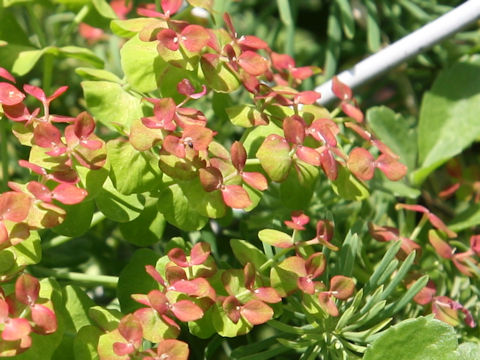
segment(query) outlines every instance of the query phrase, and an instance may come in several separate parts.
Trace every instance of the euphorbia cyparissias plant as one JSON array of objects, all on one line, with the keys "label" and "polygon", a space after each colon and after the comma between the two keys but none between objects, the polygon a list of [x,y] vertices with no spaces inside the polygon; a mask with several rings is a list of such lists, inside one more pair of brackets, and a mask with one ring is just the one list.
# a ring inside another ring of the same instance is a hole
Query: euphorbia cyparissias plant
[{"label": "euphorbia cyparissias plant", "polygon": [[[157,206],[169,222],[185,230],[198,230],[207,222],[184,225],[192,217],[222,217],[229,208],[250,210],[257,206],[263,194],[287,180],[302,190],[314,185],[307,180],[323,171],[323,181],[339,195],[341,186],[356,186],[363,189],[377,168],[390,180],[401,180],[407,170],[397,155],[372,132],[349,87],[334,78],[333,89],[340,101],[337,111],[343,111],[345,117],[337,118],[316,103],[322,94],[298,90],[304,80],[318,73],[319,69],[313,66],[299,67],[290,56],[273,51],[266,42],[254,36],[239,36],[228,13],[223,18],[227,29],[212,29],[175,18],[183,3],[179,0],[162,0],[158,10],[148,6],[138,11],[143,18],[115,22],[130,37],[123,49],[133,42],[141,49],[146,46],[155,53],[155,66],[145,72],[154,76],[157,88],[147,90],[124,90],[139,87],[127,74],[128,86],[115,84],[139,107],[132,111],[137,117],[124,122],[104,118],[105,114],[94,114],[99,105],[90,103],[92,98],[102,102],[101,96],[93,96],[85,81],[86,101],[95,117],[83,112],[73,118],[51,114],[49,105],[67,90],[64,85],[48,96],[41,88],[26,84],[21,92],[14,84],[16,79],[6,70],[0,67],[0,76],[9,82],[0,82],[0,102],[4,115],[14,123],[14,133],[22,144],[31,147],[30,158],[18,163],[37,177],[24,184],[9,182],[12,190],[0,195],[0,249],[7,250],[28,239],[31,232],[61,225],[71,206],[92,200],[110,220],[129,223],[133,218],[111,213],[94,192],[102,191],[117,200],[132,195],[142,208],[142,199]],[[358,306],[362,293],[355,294],[356,281],[352,277],[329,271],[332,261],[343,248],[339,237],[334,237],[335,221],[328,217],[317,219],[313,238],[306,233],[311,219],[301,211],[295,211],[285,223],[293,234],[274,229],[262,229],[257,236],[267,249],[276,248],[268,258],[262,250],[245,240],[232,240],[232,250],[241,267],[220,262],[212,256],[210,245],[201,241],[192,246],[173,247],[153,265],[144,267],[155,283],[147,292],[130,294],[137,306],[106,325],[91,325],[97,335],[95,345],[100,359],[187,359],[189,352],[188,344],[176,339],[186,330],[205,339],[217,333],[225,337],[243,335],[256,326],[274,321],[281,316],[281,307],[286,303],[293,314],[309,321],[312,315],[321,332],[344,320],[346,304]],[[31,330],[48,335],[56,330],[55,315],[48,305],[38,304],[38,280],[23,272],[25,266],[16,266],[1,274],[1,281],[15,281],[15,301],[12,295],[0,296],[0,318],[3,341],[14,341],[15,354],[28,348]],[[233,125],[246,130],[238,140],[221,144],[213,122],[202,110],[217,94],[241,93],[247,94],[248,103],[227,107],[224,112]],[[469,266],[478,256],[478,241],[473,239],[470,251],[457,254],[440,238],[432,236],[430,241],[441,257],[451,259],[461,272],[470,276]],[[429,293],[433,311],[437,317],[453,323],[459,311],[465,314],[467,323],[473,325],[468,312],[459,302]],[[114,157],[117,149],[128,150],[138,162],[145,161],[146,177],[131,169],[140,184],[124,188],[120,184],[129,167]],[[402,240],[403,259],[421,246],[391,228],[371,225],[372,236],[383,241]],[[399,205],[403,209],[421,212],[437,229],[453,236],[439,219],[424,207]],[[119,138],[106,142],[95,134],[97,120],[120,132]],[[190,5],[211,8],[209,1],[190,0]],[[16,302],[25,314],[20,315],[12,311],[9,304]],[[26,105],[28,95],[41,105],[31,109]],[[136,209],[131,196],[126,207]],[[106,83],[94,82],[97,89]]]}]

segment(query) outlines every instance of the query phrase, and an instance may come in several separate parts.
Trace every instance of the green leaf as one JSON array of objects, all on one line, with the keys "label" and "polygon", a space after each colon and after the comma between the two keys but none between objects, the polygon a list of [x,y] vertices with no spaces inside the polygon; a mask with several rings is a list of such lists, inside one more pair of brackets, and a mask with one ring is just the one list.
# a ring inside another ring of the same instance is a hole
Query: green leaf
[{"label": "green leaf", "polygon": [[212,321],[215,328],[217,332],[220,336],[227,337],[234,337],[248,333],[252,327],[242,316],[236,324],[231,321],[226,314],[221,306],[217,305],[214,305],[212,311]]},{"label": "green leaf", "polygon": [[368,197],[369,195],[368,189],[348,170],[342,166],[338,166],[338,176],[336,180],[331,182],[332,190],[338,195],[347,200],[359,201],[364,199]]},{"label": "green leaf", "polygon": [[480,358],[480,344],[471,342],[466,342],[461,344],[458,348],[459,358],[459,360],[476,360]]},{"label": "green leaf", "polygon": [[278,135],[273,134],[266,137],[256,154],[256,156],[260,161],[262,167],[268,175],[273,181],[280,182],[286,179],[289,173],[292,162],[292,159],[290,153],[290,146],[284,138]]},{"label": "green leaf", "polygon": [[253,264],[257,270],[267,261],[267,258],[263,252],[249,242],[244,240],[236,239],[230,239],[230,245],[234,255],[242,266],[249,262]]},{"label": "green leaf", "polygon": [[117,296],[119,300],[121,309],[123,313],[129,313],[145,306],[132,299],[131,294],[148,294],[148,292],[154,289],[158,289],[158,284],[145,270],[146,265],[156,266],[155,265],[159,257],[154,251],[144,248],[136,251],[130,259],[128,263],[121,272],[119,277],[117,289]]},{"label": "green leaf", "polygon": [[48,54],[78,59],[89,63],[96,67],[102,68],[105,62],[89,49],[76,46],[67,46],[59,48],[52,46],[41,49],[29,50],[20,51],[12,67],[12,72],[17,75],[22,76],[30,72],[43,55]]},{"label": "green leaf", "polygon": [[283,204],[293,210],[307,209],[312,199],[314,188],[319,172],[318,167],[313,166],[298,160],[294,164],[294,171],[291,170],[286,180],[281,183],[280,188],[280,197]]},{"label": "green leaf", "polygon": [[224,216],[227,208],[224,202],[220,191],[206,192],[203,187],[198,177],[197,177],[189,181],[179,181],[178,183],[189,202],[191,207],[202,216],[213,218],[220,218]]},{"label": "green leaf", "polygon": [[277,230],[271,229],[264,229],[258,232],[258,236],[261,241],[270,245],[279,247],[284,248],[289,247],[293,245],[293,241],[292,236]]},{"label": "green leaf", "polygon": [[115,189],[110,179],[108,177],[101,190],[95,199],[96,204],[102,213],[109,219],[119,222],[128,222],[133,220],[140,215],[143,210],[145,202],[145,198],[141,195],[134,194],[130,195],[126,195],[122,194]]},{"label": "green leaf", "polygon": [[27,50],[19,52],[19,53],[13,65],[12,69],[12,73],[19,76],[23,76],[31,71],[36,64],[45,53],[46,49],[42,49],[40,50]]},{"label": "green leaf", "polygon": [[90,68],[86,67],[80,67],[75,69],[75,72],[82,77],[87,80],[104,80],[117,83],[122,85],[122,80],[117,76],[114,74],[106,70]]},{"label": "green leaf", "polygon": [[121,85],[117,83],[106,81],[84,81],[81,83],[84,93],[85,99],[89,112],[99,121],[108,127],[115,130],[114,123],[128,129],[133,121],[143,116],[141,103],[141,99],[136,97],[125,91]]},{"label": "green leaf", "polygon": [[[267,126],[259,126],[250,128],[245,131],[241,139],[241,141],[246,151],[249,158],[253,158],[256,154],[263,143],[266,137],[271,134],[275,134],[283,137],[283,130],[277,126],[274,122],[270,122]],[[256,171],[252,169],[248,171]]]},{"label": "green leaf", "polygon": [[90,228],[92,217],[95,210],[95,203],[92,201],[82,201],[81,203],[73,205],[60,205],[66,212],[66,216],[63,222],[59,225],[52,229],[55,233],[66,236],[73,237],[78,237],[83,234],[87,232]]},{"label": "green leaf", "polygon": [[92,306],[88,311],[88,315],[90,319],[95,322],[95,324],[99,327],[104,331],[111,331],[117,328],[121,318],[124,316],[120,311],[99,306]]},{"label": "green leaf", "polygon": [[29,334],[32,338],[32,346],[25,352],[19,355],[15,356],[15,359],[22,360],[39,360],[39,353],[43,359],[53,359],[53,355],[60,343],[64,335],[65,329],[64,319],[62,318],[61,313],[58,308],[62,302],[61,292],[59,286],[55,281],[48,279],[42,279],[40,282],[40,299],[51,299],[54,305],[54,310],[57,316],[57,325],[58,323],[57,331],[47,336],[33,333]]},{"label": "green leaf", "polygon": [[[75,171],[77,172],[80,178],[80,183],[88,192],[87,200],[95,198],[102,189],[103,185],[108,177],[109,171],[105,166],[102,168],[94,170],[89,169],[83,166],[74,166]],[[33,147],[32,150],[37,148],[39,147]]]},{"label": "green leaf", "polygon": [[17,4],[22,4],[26,3],[33,2],[33,0],[3,0],[3,5],[4,7],[8,7]]},{"label": "green leaf", "polygon": [[115,187],[120,193],[128,195],[135,193],[141,193],[153,190],[160,185],[162,173],[158,167],[158,159],[150,152],[141,152],[132,147],[130,143],[121,139],[116,139],[107,142],[107,154],[110,164],[110,177]]},{"label": "green leaf", "polygon": [[207,82],[211,88],[218,92],[224,92],[228,93],[234,91],[240,86],[240,82],[236,75],[223,63],[223,61],[212,62],[205,60],[202,56],[201,63],[201,68]]},{"label": "green leaf", "polygon": [[137,218],[130,222],[119,224],[119,228],[124,238],[132,244],[143,247],[150,246],[161,240],[165,227],[165,218],[158,210],[155,201],[151,204],[146,206],[143,212]]},{"label": "green leaf", "polygon": [[453,231],[457,232],[476,226],[480,223],[480,204],[476,203],[469,206],[467,209],[456,215],[452,222],[447,225]]},{"label": "green leaf", "polygon": [[88,316],[88,309],[96,304],[88,296],[83,289],[76,286],[68,285],[62,289],[63,297],[65,303],[65,307],[69,318],[74,331],[77,332],[83,327],[88,325],[92,325],[91,321]]},{"label": "green leaf", "polygon": [[99,337],[104,333],[100,329],[95,326],[86,326],[81,328],[74,338],[73,349],[74,347],[75,360],[99,360],[97,346],[98,348]]},{"label": "green leaf", "polygon": [[457,359],[456,352],[457,344],[457,337],[453,328],[449,325],[438,320],[424,317],[414,319],[405,320],[383,332],[381,336],[375,340],[365,353],[363,360],[450,360]]},{"label": "green leaf", "polygon": [[408,122],[400,115],[384,106],[370,108],[366,113],[366,118],[369,125],[378,138],[388,146],[400,157],[400,161],[406,165],[410,170],[414,170],[417,154],[417,138],[415,129],[410,128]]},{"label": "green leaf", "polygon": [[342,20],[343,30],[345,34],[348,39],[352,39],[354,37],[355,33],[355,26],[352,8],[351,9],[350,2],[347,0],[336,0],[340,10],[341,20]]},{"label": "green leaf", "polygon": [[460,61],[448,69],[442,71],[429,92],[424,95],[421,107],[418,130],[418,144],[420,169],[414,173],[414,182],[420,185],[432,171],[452,157],[460,153],[480,136],[480,124],[477,115],[480,111],[480,61]]},{"label": "green leaf", "polygon": [[95,8],[98,12],[99,14],[106,18],[111,19],[116,19],[118,18],[116,14],[106,0],[92,0],[92,2]]},{"label": "green leaf", "polygon": [[134,37],[137,34],[143,29],[148,26],[151,26],[157,24],[161,24],[165,22],[159,19],[151,18],[132,18],[134,19],[118,20],[114,20],[110,22],[110,27],[113,33],[121,37],[130,38]]},{"label": "green leaf", "polygon": [[355,229],[355,225],[349,231],[341,247],[339,260],[338,265],[339,270],[335,273],[347,276],[351,276],[353,271],[355,261],[358,251],[360,242],[359,237],[357,233],[353,233],[352,230]]},{"label": "green leaf", "polygon": [[142,92],[148,92],[156,90],[159,86],[159,77],[164,70],[169,66],[159,55],[157,49],[157,41],[151,42],[140,41],[138,35],[133,37],[125,43],[120,51],[122,68],[129,84],[136,90]]},{"label": "green leaf", "polygon": [[198,230],[204,227],[208,220],[208,218],[201,215],[193,209],[188,198],[183,191],[180,185],[174,184],[161,190],[158,202],[158,210],[164,215],[166,220],[171,224],[185,231],[193,231]]},{"label": "green leaf", "polygon": [[375,52],[379,50],[381,43],[381,34],[379,26],[378,15],[377,10],[377,6],[374,0],[365,0],[365,5],[367,9],[367,41],[368,47],[371,52]]},{"label": "green leaf", "polygon": [[331,77],[336,73],[337,67],[337,63],[339,58],[341,45],[342,35],[342,27],[340,21],[340,10],[335,2],[330,9],[328,18],[327,31],[327,35],[328,41],[327,41],[324,65],[324,77],[327,79]]},{"label": "green leaf", "polygon": [[69,58],[73,58],[81,60],[89,63],[98,68],[103,68],[104,64],[103,60],[97,56],[94,52],[89,49],[81,47],[75,46],[67,46],[57,49],[59,50],[59,54]]},{"label": "green leaf", "polygon": [[265,119],[262,117],[262,113],[258,110],[252,105],[248,104],[244,105],[237,105],[226,108],[225,110],[227,114],[230,121],[235,125],[247,128],[251,127],[259,123],[264,123]]}]

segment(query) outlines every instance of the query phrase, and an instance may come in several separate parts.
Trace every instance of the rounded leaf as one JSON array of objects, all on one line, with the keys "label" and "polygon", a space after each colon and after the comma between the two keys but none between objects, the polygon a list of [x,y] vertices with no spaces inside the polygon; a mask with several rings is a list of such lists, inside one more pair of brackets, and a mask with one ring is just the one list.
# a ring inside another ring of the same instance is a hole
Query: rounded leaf
[{"label": "rounded leaf", "polygon": [[17,278],[15,285],[15,294],[18,301],[26,305],[32,306],[37,300],[39,295],[40,287],[39,281],[34,277],[28,274],[24,273]]},{"label": "rounded leaf", "polygon": [[341,275],[337,275],[330,279],[330,291],[335,298],[342,300],[344,300],[350,297],[353,293],[355,288],[355,284],[353,279]]},{"label": "rounded leaf", "polygon": [[221,189],[223,199],[226,205],[232,208],[241,209],[247,208],[252,205],[252,201],[250,199],[249,195],[243,187],[239,185],[227,185]]},{"label": "rounded leaf", "polygon": [[266,322],[272,319],[274,313],[271,307],[259,300],[249,300],[245,305],[243,305],[240,311],[241,315],[252,325],[258,325]]},{"label": "rounded leaf", "polygon": [[347,165],[350,171],[358,178],[365,181],[373,178],[375,167],[374,168],[375,160],[372,154],[363,148],[355,148],[350,154],[347,161]]},{"label": "rounded leaf", "polygon": [[24,100],[25,96],[25,95],[21,92],[14,86],[8,83],[4,82],[0,82],[0,104],[9,106],[16,105],[20,103]]},{"label": "rounded leaf", "polygon": [[203,310],[197,305],[191,301],[187,300],[181,300],[171,305],[171,310],[177,318],[181,321],[194,321],[199,319],[203,317]]}]

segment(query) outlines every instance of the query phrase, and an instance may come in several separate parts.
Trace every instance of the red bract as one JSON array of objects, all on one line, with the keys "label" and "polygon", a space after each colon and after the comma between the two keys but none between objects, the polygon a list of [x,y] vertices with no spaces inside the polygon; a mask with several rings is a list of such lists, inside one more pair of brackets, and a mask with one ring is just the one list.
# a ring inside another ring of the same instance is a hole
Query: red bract
[{"label": "red bract", "polygon": [[5,69],[6,68],[0,67],[0,77],[1,77],[10,81],[14,83],[16,83],[16,81],[12,74]]},{"label": "red bract", "polygon": [[294,81],[294,85],[298,84],[320,70],[319,68],[313,66],[297,67],[295,66],[295,62],[293,58],[286,54],[279,54],[271,51],[270,55],[272,62],[273,67],[281,73],[274,77],[276,81],[279,85],[290,85],[290,82]]},{"label": "red bract", "polygon": [[470,237],[470,249],[478,256],[480,256],[480,235],[474,235]]},{"label": "red bract", "polygon": [[27,216],[30,209],[31,203],[31,198],[27,195],[22,193],[16,192],[6,192],[1,194],[0,195],[0,221],[5,220],[9,220],[15,222],[19,222],[24,221]]},{"label": "red bract", "polygon": [[60,130],[50,123],[38,123],[34,130],[34,140],[35,144],[43,148],[49,149],[47,154],[54,157],[59,156],[65,153],[67,149],[61,138],[61,134]]},{"label": "red bract", "polygon": [[347,161],[347,165],[351,172],[358,178],[365,181],[372,179],[374,174],[375,167],[379,168],[386,176],[389,180],[396,181],[404,177],[407,171],[406,166],[399,162],[397,159],[385,154],[380,155],[377,160],[364,148],[355,148],[351,152]]},{"label": "red bract", "polygon": [[451,299],[446,296],[440,296],[433,298],[432,307],[432,311],[437,319],[441,320],[453,326],[459,325],[458,311],[461,311],[464,315],[464,320],[467,325],[472,328],[476,326],[476,324],[470,312],[461,304]]},{"label": "red bract", "polygon": [[177,90],[179,93],[184,95],[191,99],[198,99],[202,97],[206,94],[207,89],[205,85],[202,85],[202,89],[199,93],[195,93],[195,89],[191,83],[188,79],[183,79],[182,81],[177,84]]},{"label": "red bract", "polygon": [[334,230],[334,225],[332,221],[328,220],[318,220],[316,227],[316,237],[309,241],[313,242],[317,242],[321,244],[334,251],[338,251],[338,247],[330,243],[333,238]]},{"label": "red bract", "polygon": [[245,166],[247,158],[247,154],[245,149],[242,143],[237,141],[232,144],[231,149],[231,157],[233,165],[241,176],[243,181],[254,188],[261,191],[268,189],[268,182],[264,175],[260,173],[256,172],[244,172],[243,170]]},{"label": "red bract", "polygon": [[292,229],[297,230],[305,230],[305,229],[304,225],[308,224],[310,218],[301,211],[293,211],[291,215],[291,220],[285,220],[284,222],[286,226]]},{"label": "red bract", "polygon": [[332,90],[335,95],[342,101],[347,100],[351,100],[353,96],[352,90],[347,85],[342,82],[335,76],[332,79]]},{"label": "red bract", "polygon": [[429,211],[426,207],[419,205],[414,205],[398,203],[395,207],[397,210],[402,209],[419,212],[425,214],[432,225],[436,228],[446,233],[449,238],[453,238],[457,237],[457,234],[448,228],[442,220],[437,216]]},{"label": "red bract", "polygon": [[156,352],[153,357],[147,356],[142,359],[145,360],[161,360],[165,359],[172,360],[187,360],[189,355],[189,349],[187,344],[181,341],[172,339],[168,339],[166,340],[162,340],[158,345]]},{"label": "red bract", "polygon": [[226,185],[221,188],[222,197],[226,205],[233,208],[242,209],[246,208],[252,205],[249,195],[243,187],[239,185]]},{"label": "red bract", "polygon": [[161,2],[161,6],[163,11],[167,17],[168,17],[176,13],[180,8],[182,6],[183,0],[162,0]]},{"label": "red bract", "polygon": [[22,92],[21,92],[14,86],[8,83],[4,82],[0,82],[0,104],[3,105],[11,106],[16,105],[20,103],[24,100],[25,96]]},{"label": "red bract", "polygon": [[131,313],[122,318],[118,326],[118,332],[122,335],[126,342],[115,342],[113,345],[113,349],[116,355],[122,356],[133,353],[137,349],[141,346],[142,342],[143,332],[141,324]]},{"label": "red bract", "polygon": [[79,24],[78,28],[78,32],[80,36],[87,40],[88,44],[93,44],[99,41],[106,36],[103,30],[99,28],[94,27],[82,22],[82,23]]},{"label": "red bract", "polygon": [[42,184],[34,181],[32,181],[27,185],[27,189],[38,199],[48,203],[51,203],[53,199],[57,200],[62,203],[67,205],[71,205],[79,203],[84,200],[87,195],[87,191],[70,184],[66,183],[62,183],[55,187],[52,191]]},{"label": "red bract", "polygon": [[69,148],[74,149],[78,145],[82,146],[90,150],[95,150],[100,149],[103,145],[103,141],[100,140],[93,134],[95,129],[95,122],[93,118],[86,112],[81,112],[75,119],[74,123],[65,129],[65,137]]},{"label": "red bract", "polygon": [[28,336],[32,330],[30,325],[27,319],[21,318],[14,318],[5,320],[4,324],[4,328],[2,332],[2,339],[6,341],[15,341],[20,340]]},{"label": "red bract", "polygon": [[157,39],[161,45],[173,51],[177,51],[181,43],[189,52],[198,52],[202,50],[207,44],[210,38],[210,36],[206,29],[199,25],[188,25],[178,34],[174,31],[170,29],[164,29],[160,31],[157,35]]},{"label": "red bract", "polygon": [[240,55],[237,60],[239,66],[249,74],[255,76],[261,75],[267,71],[268,67],[268,63],[266,59],[260,55],[252,51],[247,50]]},{"label": "red bract", "polygon": [[459,271],[466,276],[471,277],[478,273],[478,261],[474,259],[472,255],[473,255],[471,251],[467,251],[462,253],[457,253],[452,256],[452,261]]},{"label": "red bract", "polygon": [[[296,262],[292,263],[296,265],[292,270],[299,276],[297,280],[297,285],[299,289],[305,293],[310,294],[315,294],[315,286],[316,282],[313,280],[322,275],[326,267],[326,261],[325,257],[323,253],[314,253],[306,260],[299,257],[295,257]],[[300,264],[303,263],[303,266]]]},{"label": "red bract", "polygon": [[429,241],[439,256],[446,259],[451,259],[453,255],[453,250],[444,239],[440,236],[439,232],[434,230],[430,230],[428,234]]},{"label": "red bract", "polygon": [[195,244],[190,253],[190,259],[188,260],[183,250],[179,248],[175,248],[169,251],[168,255],[169,259],[177,265],[181,267],[189,267],[202,264],[204,263],[210,254],[210,245],[205,242],[200,242]]}]

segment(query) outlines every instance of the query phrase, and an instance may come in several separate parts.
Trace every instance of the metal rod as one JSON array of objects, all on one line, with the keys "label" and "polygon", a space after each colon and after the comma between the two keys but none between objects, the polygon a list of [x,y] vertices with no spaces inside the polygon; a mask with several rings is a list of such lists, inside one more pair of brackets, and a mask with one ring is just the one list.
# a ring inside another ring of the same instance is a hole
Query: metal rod
[{"label": "metal rod", "polygon": [[[430,47],[462,29],[480,18],[480,0],[469,0],[435,20],[365,59],[360,62],[352,68],[337,75],[342,82],[353,88],[364,83],[394,67],[408,59],[426,50]],[[315,88],[322,96],[318,102],[321,105],[326,105],[337,99],[331,90],[332,84],[330,80]]]}]

